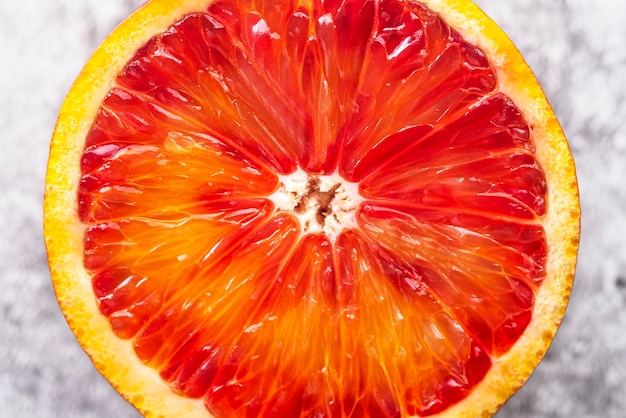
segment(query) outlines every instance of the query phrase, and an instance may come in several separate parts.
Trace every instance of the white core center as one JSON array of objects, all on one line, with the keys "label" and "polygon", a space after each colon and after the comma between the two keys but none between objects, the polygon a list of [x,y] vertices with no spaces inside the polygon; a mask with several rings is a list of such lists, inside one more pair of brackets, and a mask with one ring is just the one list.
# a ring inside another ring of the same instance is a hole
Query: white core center
[{"label": "white core center", "polygon": [[332,243],[342,230],[356,227],[356,220],[355,215],[362,198],[358,192],[358,183],[348,182],[336,173],[328,175],[318,176],[308,174],[299,168],[297,172],[284,176],[279,176],[280,185],[278,190],[270,196],[278,211],[286,211],[299,219],[303,234],[325,233]]}]

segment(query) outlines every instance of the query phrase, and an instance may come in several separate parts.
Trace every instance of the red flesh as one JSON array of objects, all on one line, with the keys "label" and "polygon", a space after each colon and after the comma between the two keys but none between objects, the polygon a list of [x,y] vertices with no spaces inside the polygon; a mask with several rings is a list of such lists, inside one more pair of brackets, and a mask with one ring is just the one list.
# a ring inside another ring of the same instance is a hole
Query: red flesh
[{"label": "red flesh", "polygon": [[[416,3],[384,1],[315,2],[311,10],[288,1],[267,3],[217,1],[206,12],[189,15],[135,53],[102,105],[85,145],[78,197],[80,219],[86,224],[85,267],[93,273],[94,293],[118,337],[132,339],[137,355],[177,390],[191,397],[202,397],[216,416],[387,417],[434,414],[463,399],[490,369],[492,357],[508,352],[531,320],[534,294],[544,277],[546,242],[539,220],[545,213],[547,191],[543,174],[535,158],[530,129],[512,101],[496,91],[497,79],[481,51],[466,42],[436,15]],[[312,176],[337,172],[348,181],[359,182],[359,193],[366,199],[357,212],[358,229],[343,231],[334,243],[322,234],[300,236],[296,218],[275,209],[267,197],[278,188],[278,175],[289,174],[299,166]]]}]

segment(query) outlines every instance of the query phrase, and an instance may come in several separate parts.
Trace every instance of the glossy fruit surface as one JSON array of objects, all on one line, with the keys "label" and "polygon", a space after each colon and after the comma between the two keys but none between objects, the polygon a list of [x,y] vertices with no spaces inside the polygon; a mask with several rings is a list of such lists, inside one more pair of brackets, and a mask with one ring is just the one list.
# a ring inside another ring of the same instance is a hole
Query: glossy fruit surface
[{"label": "glossy fruit surface", "polygon": [[144,6],[108,38],[86,66],[63,106],[53,140],[46,187],[45,225],[51,270],[59,303],[77,337],[103,375],[142,412],[150,416],[280,417],[339,417],[480,416],[492,414],[523,383],[546,351],[563,315],[573,278],[579,229],[578,197],[573,163],[564,136],[535,78],[505,35],[468,1],[230,1],[151,1]]}]

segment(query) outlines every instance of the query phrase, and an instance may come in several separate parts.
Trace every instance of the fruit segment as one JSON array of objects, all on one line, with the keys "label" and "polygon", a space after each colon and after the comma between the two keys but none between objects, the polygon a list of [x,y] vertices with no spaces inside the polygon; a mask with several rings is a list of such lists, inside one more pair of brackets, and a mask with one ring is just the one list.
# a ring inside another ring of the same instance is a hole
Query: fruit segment
[{"label": "fruit segment", "polygon": [[497,94],[488,97],[475,104],[456,120],[444,126],[440,130],[410,144],[402,153],[398,153],[360,182],[360,190],[365,197],[386,198],[409,204],[438,208],[459,213],[478,213],[504,219],[521,220],[526,219],[531,221],[545,214],[546,192],[545,177],[534,156],[534,147],[530,138],[529,129],[520,113],[507,97]]},{"label": "fruit segment", "polygon": [[[547,190],[545,176],[535,158],[532,131],[513,101],[498,91],[496,75],[483,53],[420,3],[396,0],[294,1],[261,2],[221,0],[210,4],[205,11],[189,14],[137,50],[102,103],[85,144],[81,162],[82,176],[77,195],[79,219],[85,224],[84,259],[102,315],[107,316],[116,335],[131,342],[138,357],[182,395],[201,399],[216,417],[397,417],[433,415],[464,399],[483,378],[497,358],[511,349],[531,320],[535,294],[544,279],[547,249],[540,221],[546,212]],[[351,219],[330,235],[327,225],[332,220]],[[303,180],[304,188],[290,191],[284,179]]]},{"label": "fruit segment", "polygon": [[408,291],[418,291],[418,286],[423,286],[438,300],[454,312],[466,331],[491,353],[498,355],[508,351],[529,323],[537,283],[542,277],[542,266],[537,264],[544,258],[534,259],[525,254],[501,244],[488,237],[458,226],[422,223],[409,216],[379,208],[366,207],[362,213],[361,219],[365,233],[372,242],[377,244],[389,253],[398,275],[398,286]]}]

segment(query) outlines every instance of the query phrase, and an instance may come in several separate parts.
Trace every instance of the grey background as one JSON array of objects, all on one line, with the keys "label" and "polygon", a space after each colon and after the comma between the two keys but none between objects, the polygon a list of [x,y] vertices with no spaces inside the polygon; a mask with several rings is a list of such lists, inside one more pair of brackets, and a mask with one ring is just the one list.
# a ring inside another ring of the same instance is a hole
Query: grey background
[{"label": "grey background", "polygon": [[[622,0],[476,0],[479,5],[498,22],[520,48],[543,85],[568,136],[577,163],[583,211],[583,231],[576,282],[567,315],[549,353],[523,389],[501,409],[496,418],[626,418],[626,172],[626,134],[622,126],[626,120],[626,2]],[[143,0],[0,0],[0,383],[0,417],[78,418],[137,417],[137,412],[122,400],[96,371],[71,334],[57,306],[48,274],[41,227],[43,185],[49,140],[61,102],[84,62],[100,41]]]}]

